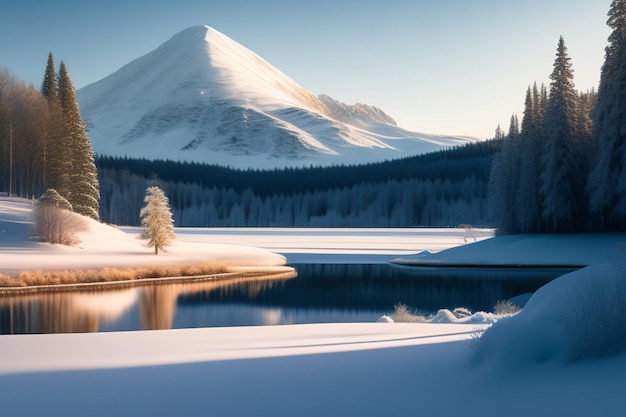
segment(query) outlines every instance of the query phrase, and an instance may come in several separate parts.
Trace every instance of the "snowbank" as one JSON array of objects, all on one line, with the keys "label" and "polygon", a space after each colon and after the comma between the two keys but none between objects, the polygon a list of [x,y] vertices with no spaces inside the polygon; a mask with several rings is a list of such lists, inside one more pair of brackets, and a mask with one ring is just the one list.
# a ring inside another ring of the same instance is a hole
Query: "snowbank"
[{"label": "snowbank", "polygon": [[478,364],[490,363],[506,367],[551,361],[568,362],[582,359],[595,358],[626,351],[626,323],[623,318],[624,304],[626,297],[626,264],[602,264],[585,268],[563,276],[542,287],[533,295],[520,313],[512,317],[501,320],[484,333],[474,352],[473,361]]},{"label": "snowbank", "polygon": [[424,266],[585,266],[603,263],[615,262],[626,258],[626,233],[613,233],[615,234],[523,235],[502,236],[477,242],[435,253],[422,252],[412,256],[395,259],[394,263],[405,265]]}]

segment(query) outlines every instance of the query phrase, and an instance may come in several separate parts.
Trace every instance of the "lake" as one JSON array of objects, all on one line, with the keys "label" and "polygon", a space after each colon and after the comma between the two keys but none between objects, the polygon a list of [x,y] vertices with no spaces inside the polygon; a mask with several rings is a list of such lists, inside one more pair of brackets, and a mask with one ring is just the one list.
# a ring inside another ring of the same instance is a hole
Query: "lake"
[{"label": "lake", "polygon": [[440,308],[466,307],[472,311],[491,311],[497,302],[534,291],[551,280],[571,270],[563,269],[434,269],[401,267],[388,264],[296,264],[297,278],[264,279],[176,284],[160,284],[114,291],[66,292],[6,297],[0,298],[0,334],[82,332],[112,331],[229,326],[249,326],[336,322],[373,322],[384,314],[391,314],[400,302],[421,315],[433,314]]}]

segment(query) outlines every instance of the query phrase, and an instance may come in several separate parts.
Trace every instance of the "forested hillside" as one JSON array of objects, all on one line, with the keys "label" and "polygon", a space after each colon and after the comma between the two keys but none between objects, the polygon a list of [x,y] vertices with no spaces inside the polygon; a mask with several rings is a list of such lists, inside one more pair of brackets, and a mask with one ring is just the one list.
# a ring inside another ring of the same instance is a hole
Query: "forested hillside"
[{"label": "forested hillside", "polygon": [[613,0],[609,13],[608,25],[612,29],[605,55],[598,91],[579,92],[575,88],[573,67],[563,37],[559,39],[549,88],[535,86],[527,90],[521,129],[517,129],[513,120],[508,136],[503,142],[502,151],[495,157],[490,181],[489,210],[500,233],[552,233],[598,231],[625,231],[626,225],[626,64],[626,0]]},{"label": "forested hillside", "polygon": [[380,163],[354,166],[318,167],[264,171],[231,169],[194,163],[139,160],[124,158],[97,157],[101,196],[101,218],[107,222],[123,225],[137,225],[146,187],[157,184],[168,195],[177,226],[375,227],[438,226],[456,226],[462,222],[485,226],[487,185],[492,158],[502,142],[493,140],[414,157]]},{"label": "forested hillside", "polygon": [[73,211],[98,220],[99,189],[92,147],[76,100],[74,87],[65,64],[62,60],[57,74],[52,53],[49,53],[44,77],[40,91],[17,80],[5,70],[0,69],[0,192],[27,198],[39,198],[46,190],[53,189],[69,203]]}]

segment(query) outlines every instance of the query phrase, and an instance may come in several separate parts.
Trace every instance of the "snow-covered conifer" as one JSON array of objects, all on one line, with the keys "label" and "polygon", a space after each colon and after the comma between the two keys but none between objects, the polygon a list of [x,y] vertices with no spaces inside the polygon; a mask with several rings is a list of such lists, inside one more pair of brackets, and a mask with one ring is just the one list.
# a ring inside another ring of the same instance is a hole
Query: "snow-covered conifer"
[{"label": "snow-covered conifer", "polygon": [[595,218],[599,218],[600,227],[606,229],[626,229],[626,223],[626,0],[613,0],[609,12],[608,26],[612,29],[605,55],[605,61],[602,68],[596,106],[592,116],[594,121],[593,136],[597,149],[597,157],[588,182],[588,189],[590,193],[590,206]]},{"label": "snow-covered conifer", "polygon": [[578,95],[574,87],[572,66],[563,37],[558,42],[557,55],[551,76],[550,95],[544,123],[544,129],[545,135],[541,160],[541,187],[543,206],[542,215],[546,222],[547,230],[553,232],[573,231],[582,229],[582,222],[586,216],[582,212],[585,204],[584,195],[584,184],[585,172],[581,172],[583,165],[583,157],[580,153],[581,132],[578,116]]},{"label": "snow-covered conifer", "polygon": [[175,238],[172,215],[169,204],[169,200],[158,186],[153,186],[147,188],[144,200],[145,205],[140,212],[141,223],[144,228],[142,237],[149,240],[148,246],[155,248],[155,254],[158,254],[159,249],[163,249],[172,244]]},{"label": "snow-covered conifer", "polygon": [[54,58],[52,52],[49,52],[44,78],[42,82],[41,91],[42,95],[46,97],[48,105],[47,120],[47,127],[42,151],[43,155],[42,159],[43,181],[44,189],[55,189],[60,195],[69,196],[69,178],[71,170],[71,159],[68,150],[68,138],[65,132],[63,120],[63,114],[59,103],[58,86],[58,77],[55,71]]},{"label": "snow-covered conifer", "polygon": [[63,113],[65,131],[67,146],[66,152],[70,156],[71,170],[69,177],[69,192],[67,196],[75,212],[99,220],[99,187],[93,151],[76,100],[74,88],[65,64],[61,61],[59,72],[59,100]]},{"label": "snow-covered conifer", "polygon": [[519,123],[517,115],[513,114],[511,117],[509,126],[509,130],[507,135],[509,139],[515,137],[520,134]]},{"label": "snow-covered conifer", "polygon": [[519,171],[519,181],[517,187],[508,191],[515,194],[515,223],[514,232],[523,233],[536,232],[540,226],[541,208],[541,202],[539,190],[539,173],[542,137],[542,131],[541,126],[543,114],[541,107],[541,98],[539,90],[534,83],[533,89],[529,87],[526,94],[524,114],[519,139],[519,156],[520,160]]},{"label": "snow-covered conifer", "polygon": [[505,234],[514,233],[516,229],[515,221],[516,213],[515,193],[517,189],[519,178],[520,159],[519,144],[519,135],[514,135],[506,138],[503,143],[501,150],[495,155],[493,160],[489,179],[488,190],[488,217],[497,225],[498,233]]}]

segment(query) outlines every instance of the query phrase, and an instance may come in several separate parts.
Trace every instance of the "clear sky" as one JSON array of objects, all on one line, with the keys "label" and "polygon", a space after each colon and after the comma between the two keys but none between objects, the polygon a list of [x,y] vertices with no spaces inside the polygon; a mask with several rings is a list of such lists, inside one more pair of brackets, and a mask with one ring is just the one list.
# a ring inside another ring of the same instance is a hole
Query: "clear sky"
[{"label": "clear sky", "polygon": [[98,81],[132,60],[154,49],[178,32],[190,26],[209,25],[254,51],[314,94],[325,94],[349,104],[358,102],[379,106],[405,128],[428,133],[471,135],[481,138],[492,137],[498,123],[507,131],[511,113],[521,116],[526,88],[535,81],[548,84],[559,36],[563,35],[572,61],[577,89],[586,90],[597,86],[610,30],[605,24],[611,0],[229,0],[179,0],[175,1],[113,0],[98,2],[79,0],[56,1],[20,0],[4,6],[0,15],[0,64],[15,77],[40,88],[48,52],[53,51],[56,62],[65,61],[76,88]]}]

